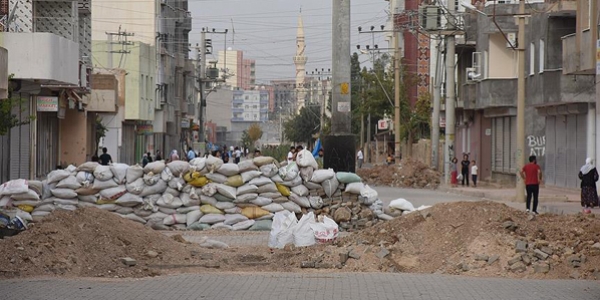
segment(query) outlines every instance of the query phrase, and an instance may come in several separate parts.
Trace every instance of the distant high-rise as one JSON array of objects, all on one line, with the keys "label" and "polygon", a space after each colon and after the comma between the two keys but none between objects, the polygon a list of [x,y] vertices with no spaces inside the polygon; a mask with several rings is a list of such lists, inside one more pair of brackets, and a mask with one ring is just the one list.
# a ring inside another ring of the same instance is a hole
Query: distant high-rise
[{"label": "distant high-rise", "polygon": [[219,60],[218,65],[219,69],[224,70],[227,76],[226,83],[233,89],[238,89],[249,90],[254,88],[255,82],[255,60],[251,59],[245,59],[242,51],[229,49],[226,51],[222,50],[218,52]]},{"label": "distant high-rise", "polygon": [[296,54],[293,58],[294,63],[296,67],[296,110],[299,112],[301,108],[305,106],[306,91],[304,86],[305,80],[305,68],[308,57],[305,56],[305,48],[306,50],[304,31],[303,26],[303,22],[301,13],[298,18],[298,23],[296,43],[297,47]]}]

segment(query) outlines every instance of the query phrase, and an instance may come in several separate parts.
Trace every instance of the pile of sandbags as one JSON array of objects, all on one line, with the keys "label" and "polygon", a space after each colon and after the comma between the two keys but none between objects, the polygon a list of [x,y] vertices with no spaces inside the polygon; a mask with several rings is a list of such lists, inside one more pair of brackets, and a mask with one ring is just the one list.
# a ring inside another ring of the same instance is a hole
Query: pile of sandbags
[{"label": "pile of sandbags", "polygon": [[329,216],[338,223],[343,231],[371,226],[379,220],[389,218],[383,211],[382,203],[374,190],[363,184],[356,174],[319,169],[315,160],[309,151],[304,150],[298,154],[296,161],[283,166],[272,157],[258,157],[235,164],[225,163],[218,157],[196,158],[189,162],[177,161],[167,163],[160,161],[149,163],[145,167],[115,163],[109,166],[103,166],[93,162],[86,162],[78,167],[70,166],[66,169],[52,171],[43,182],[21,180],[8,182],[0,192],[0,207],[17,209],[28,220],[37,220],[57,209],[74,210],[78,207],[92,206],[115,213],[125,218],[145,224],[159,230],[174,229],[204,230],[210,228],[236,230],[270,230],[274,213],[286,211],[297,213]]}]

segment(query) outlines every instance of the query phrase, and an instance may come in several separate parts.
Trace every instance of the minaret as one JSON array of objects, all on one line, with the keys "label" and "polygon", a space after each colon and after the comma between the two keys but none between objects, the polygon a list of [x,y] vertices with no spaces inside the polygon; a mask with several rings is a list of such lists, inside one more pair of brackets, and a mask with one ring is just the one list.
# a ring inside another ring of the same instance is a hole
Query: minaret
[{"label": "minaret", "polygon": [[298,23],[296,43],[297,47],[296,54],[293,58],[294,63],[296,67],[296,93],[297,97],[296,104],[296,109],[298,113],[301,108],[305,106],[306,90],[304,86],[305,78],[305,66],[308,59],[305,55],[305,40],[301,10],[298,19]]}]

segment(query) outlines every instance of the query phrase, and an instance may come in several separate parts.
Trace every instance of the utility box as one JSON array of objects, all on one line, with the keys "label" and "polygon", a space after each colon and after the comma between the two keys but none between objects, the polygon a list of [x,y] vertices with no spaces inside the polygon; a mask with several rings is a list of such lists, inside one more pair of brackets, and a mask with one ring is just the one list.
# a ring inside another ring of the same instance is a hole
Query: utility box
[{"label": "utility box", "polygon": [[422,28],[427,31],[436,31],[442,29],[441,18],[442,20],[442,13],[441,7],[429,5],[419,7],[419,22]]}]

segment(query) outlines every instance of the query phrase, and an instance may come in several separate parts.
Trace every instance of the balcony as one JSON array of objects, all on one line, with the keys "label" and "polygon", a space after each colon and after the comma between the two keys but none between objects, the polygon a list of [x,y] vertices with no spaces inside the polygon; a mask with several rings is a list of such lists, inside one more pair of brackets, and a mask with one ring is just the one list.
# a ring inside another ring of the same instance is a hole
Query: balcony
[{"label": "balcony", "polygon": [[234,104],[243,104],[244,102],[244,100],[242,99],[233,99],[232,102]]},{"label": "balcony", "polygon": [[9,53],[19,54],[17,55],[12,55],[8,63],[8,74],[14,74],[15,79],[36,80],[41,84],[54,85],[68,85],[79,86],[80,79],[79,74],[79,44],[72,41],[51,33],[40,32],[30,33],[10,33],[2,32],[0,35],[0,47],[6,48]]},{"label": "balcony", "polygon": [[591,75],[595,74],[596,66],[596,52],[591,50],[597,48],[593,44],[590,30],[581,31],[581,43],[578,52],[577,41],[577,33],[565,36],[562,39],[563,55],[563,74],[568,75]]},{"label": "balcony", "polygon": [[118,82],[115,76],[111,74],[93,74],[91,77],[91,85],[92,89],[89,98],[86,109],[90,112],[117,112],[118,86]]},{"label": "balcony", "polygon": [[[517,79],[487,79],[477,83],[477,101],[475,105],[476,108],[501,107],[516,106],[517,92]],[[469,107],[473,107],[470,104]]]},{"label": "balcony", "polygon": [[243,113],[244,111],[244,109],[242,108],[232,108],[232,113]]}]

